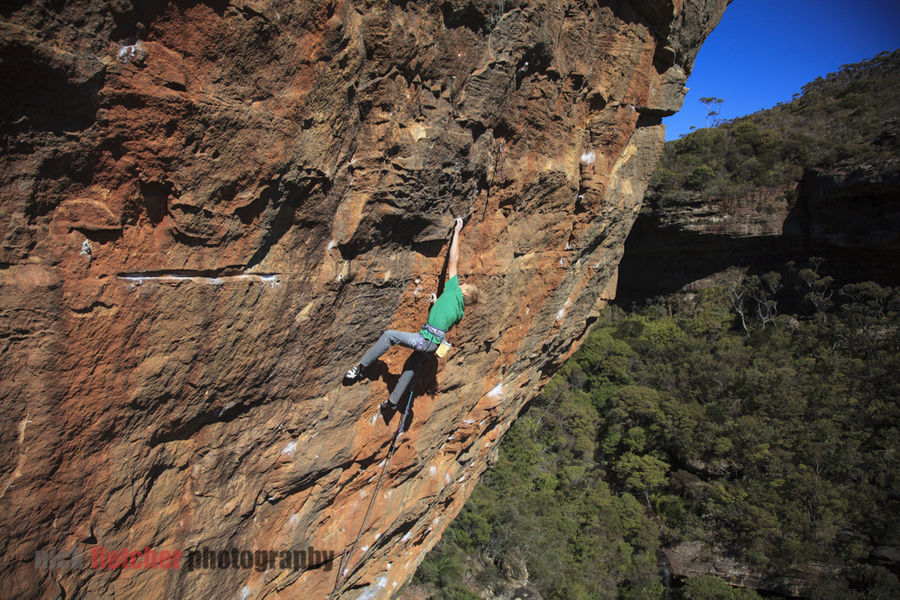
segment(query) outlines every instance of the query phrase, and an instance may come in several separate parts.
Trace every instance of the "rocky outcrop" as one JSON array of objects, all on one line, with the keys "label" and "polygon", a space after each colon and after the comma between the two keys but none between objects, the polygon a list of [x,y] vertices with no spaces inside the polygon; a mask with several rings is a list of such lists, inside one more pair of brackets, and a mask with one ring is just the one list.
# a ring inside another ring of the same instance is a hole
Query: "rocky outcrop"
[{"label": "rocky outcrop", "polygon": [[726,581],[734,586],[773,593],[788,597],[810,597],[810,584],[819,581],[833,581],[840,578],[840,567],[817,563],[797,565],[789,573],[767,574],[727,556],[721,549],[715,549],[702,541],[683,542],[676,546],[664,549],[663,553],[672,573],[680,577],[689,577],[701,575],[712,575]]},{"label": "rocky outcrop", "polygon": [[[465,501],[511,421],[563,359],[576,349],[592,318],[613,294],[622,247],[663,144],[662,116],[678,109],[693,58],[727,1],[638,0],[582,5],[550,0],[429,3],[259,0],[81,2],[9,4],[0,11],[3,149],[0,182],[0,393],[2,397],[0,519],[5,549],[0,589],[15,598],[270,598],[385,598],[407,578]],[[384,328],[418,329],[441,280],[453,216],[467,214],[461,266],[486,297],[452,334],[455,349],[446,360],[424,362],[408,424],[368,513],[399,417],[386,426],[375,409],[395,383],[407,351],[389,352],[372,380],[342,387],[341,375]]]},{"label": "rocky outcrop", "polygon": [[759,188],[731,196],[687,196],[676,202],[662,202],[649,196],[626,243],[627,251],[621,265],[619,294],[621,298],[633,300],[671,292],[687,286],[719,282],[729,269],[778,270],[788,260],[803,261],[815,255],[826,260],[828,274],[846,282],[872,280],[892,285],[900,283],[900,161],[891,156],[876,164],[855,160],[807,170],[800,180],[779,186]]},{"label": "rocky outcrop", "polygon": [[[896,151],[893,156],[877,163],[850,160],[829,168],[821,168],[808,171],[799,185],[800,199],[794,218],[795,226],[813,245],[895,255],[900,251],[900,156]],[[889,276],[897,280],[896,261],[889,265],[878,265],[888,269]]]}]

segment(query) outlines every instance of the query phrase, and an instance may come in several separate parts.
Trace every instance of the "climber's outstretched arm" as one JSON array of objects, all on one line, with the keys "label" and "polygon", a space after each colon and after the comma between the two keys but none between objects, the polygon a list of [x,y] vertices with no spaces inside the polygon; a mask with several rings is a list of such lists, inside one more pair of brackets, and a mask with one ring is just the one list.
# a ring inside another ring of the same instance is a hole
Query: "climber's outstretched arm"
[{"label": "climber's outstretched arm", "polygon": [[451,278],[457,275],[457,271],[459,252],[459,234],[463,226],[463,219],[458,217],[455,220],[454,232],[449,251],[448,278]]}]

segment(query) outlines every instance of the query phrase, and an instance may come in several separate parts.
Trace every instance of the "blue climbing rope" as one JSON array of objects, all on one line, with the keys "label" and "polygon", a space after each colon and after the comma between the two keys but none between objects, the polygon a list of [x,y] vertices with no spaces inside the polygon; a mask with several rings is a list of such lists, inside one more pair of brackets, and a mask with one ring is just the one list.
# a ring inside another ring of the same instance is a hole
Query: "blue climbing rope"
[{"label": "blue climbing rope", "polygon": [[345,549],[342,557],[334,589],[329,596],[329,600],[331,600],[338,590],[341,583],[344,578],[344,572],[349,570],[350,562],[360,540],[365,530],[365,526],[370,515],[371,510],[378,495],[385,475],[388,469],[399,438],[403,431],[403,427],[407,419],[409,410],[412,403],[412,399],[419,372],[420,360],[415,369],[415,374],[410,384],[410,390],[405,409],[392,443],[386,463],[379,478],[378,484],[369,504],[357,536],[349,552]]}]

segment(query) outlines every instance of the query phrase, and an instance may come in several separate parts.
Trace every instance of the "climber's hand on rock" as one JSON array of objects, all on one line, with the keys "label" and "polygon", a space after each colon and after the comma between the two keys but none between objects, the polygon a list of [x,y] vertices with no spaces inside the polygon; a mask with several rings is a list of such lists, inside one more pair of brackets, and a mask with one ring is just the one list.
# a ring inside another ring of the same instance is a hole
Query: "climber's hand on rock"
[{"label": "climber's hand on rock", "polygon": [[461,230],[463,227],[463,218],[461,217],[456,217],[455,220],[455,227],[454,232],[458,234]]}]

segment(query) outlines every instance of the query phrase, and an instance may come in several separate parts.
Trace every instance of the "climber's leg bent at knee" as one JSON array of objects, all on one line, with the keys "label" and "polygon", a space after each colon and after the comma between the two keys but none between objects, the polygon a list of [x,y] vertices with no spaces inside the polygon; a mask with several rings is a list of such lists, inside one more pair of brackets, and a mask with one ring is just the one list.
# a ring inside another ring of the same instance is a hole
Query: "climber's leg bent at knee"
[{"label": "climber's leg bent at knee", "polygon": [[[416,371],[422,363],[424,356],[421,352],[414,352],[412,357],[405,365],[404,369],[388,399],[386,408],[396,409],[405,393],[413,380]],[[426,352],[432,352],[437,345],[431,344]]]}]

